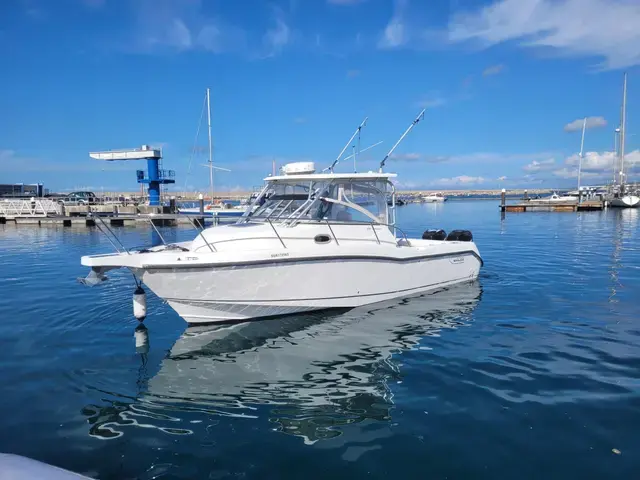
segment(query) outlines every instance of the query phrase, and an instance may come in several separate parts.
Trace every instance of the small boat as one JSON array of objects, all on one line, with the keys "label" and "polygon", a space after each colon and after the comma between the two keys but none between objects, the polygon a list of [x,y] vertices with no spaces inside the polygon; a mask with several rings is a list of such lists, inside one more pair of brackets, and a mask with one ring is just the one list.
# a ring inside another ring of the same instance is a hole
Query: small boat
[{"label": "small boat", "polygon": [[606,197],[611,207],[624,208],[636,208],[640,207],[640,193],[631,186],[626,183],[627,174],[625,172],[626,119],[627,78],[627,74],[624,72],[623,89],[623,98],[621,112],[620,127],[616,129],[616,140],[619,135],[619,141],[620,147],[617,153],[617,158],[614,162],[614,183],[610,189],[610,194]]},{"label": "small boat", "polygon": [[551,196],[535,199],[536,203],[578,203],[578,198],[574,196],[570,195],[559,195],[558,193],[554,192]]},{"label": "small boat", "polygon": [[[409,239],[396,224],[396,208],[387,206],[387,195],[395,197],[394,174],[383,172],[384,164],[398,144],[383,158],[378,172],[354,173],[334,173],[332,164],[329,172],[316,173],[314,162],[297,162],[283,166],[281,174],[265,178],[265,187],[235,224],[207,228],[198,233],[194,240],[109,254],[83,256],[80,263],[91,268],[86,284],[100,283],[107,271],[124,267],[133,272],[137,286],[134,296],[134,312],[138,319],[146,315],[143,284],[164,300],[188,323],[193,324],[239,321],[332,308],[352,308],[420,293],[476,279],[483,262],[470,231],[451,231],[444,240],[428,237]],[[401,138],[422,118],[423,111]]]},{"label": "small boat", "polygon": [[426,203],[439,203],[447,201],[447,197],[445,196],[441,193],[431,193],[427,195],[422,197],[422,201]]},{"label": "small boat", "polygon": [[[240,205],[234,205],[223,202],[218,203],[213,203],[205,204],[203,211],[204,215],[211,216],[240,217],[247,208]],[[200,215],[200,207],[189,207],[187,208],[179,208],[178,213],[190,215]]]},{"label": "small boat", "polygon": [[[231,170],[213,165],[213,151],[210,102],[210,91],[207,87],[206,94],[208,137],[208,149],[209,155],[207,164],[202,165],[209,169],[209,173],[210,203],[204,206],[204,215],[211,216],[238,217],[242,215],[246,208],[239,205],[234,205],[224,202],[216,202],[214,199],[214,170],[230,172]],[[188,207],[186,208],[179,208],[178,212],[182,214],[195,215],[200,215],[200,207]]]}]

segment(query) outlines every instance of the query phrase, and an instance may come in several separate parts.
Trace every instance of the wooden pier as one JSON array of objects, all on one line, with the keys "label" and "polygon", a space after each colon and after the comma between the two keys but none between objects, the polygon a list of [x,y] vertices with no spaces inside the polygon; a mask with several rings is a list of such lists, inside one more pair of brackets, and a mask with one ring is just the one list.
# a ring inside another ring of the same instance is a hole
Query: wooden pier
[{"label": "wooden pier", "polygon": [[13,223],[17,225],[28,225],[44,227],[49,226],[78,227],[93,227],[99,225],[105,224],[112,227],[135,226],[139,226],[151,223],[156,226],[167,226],[192,225],[192,222],[199,226],[203,226],[206,224],[217,224],[221,220],[217,217],[190,216],[178,214],[159,214],[145,215],[141,214],[139,215],[107,216],[94,217],[96,216],[76,216],[72,217],[66,216],[6,216],[0,217],[0,224]]},{"label": "wooden pier", "polygon": [[104,225],[117,227],[124,226],[133,226],[151,223],[156,226],[196,225],[202,227],[206,224],[215,225],[228,221],[237,221],[238,216],[212,215],[205,215],[204,210],[204,204],[202,199],[200,213],[189,215],[178,213],[174,200],[169,206],[132,206],[111,204],[107,205],[87,205],[65,206],[49,199],[34,199],[30,200],[9,200],[0,202],[0,224],[13,223],[17,225],[56,226],[70,227],[75,226],[91,227]]},{"label": "wooden pier", "polygon": [[605,202],[593,200],[585,201],[578,203],[556,202],[558,203],[548,202],[537,202],[534,200],[515,204],[501,204],[500,208],[502,212],[566,212],[589,211],[597,211],[605,209]]},{"label": "wooden pier", "polygon": [[599,211],[605,209],[608,204],[602,199],[595,199],[591,198],[585,199],[577,199],[574,201],[540,201],[540,199],[528,199],[526,191],[522,202],[516,203],[506,203],[506,191],[504,188],[501,193],[500,212],[569,212],[592,211]]}]

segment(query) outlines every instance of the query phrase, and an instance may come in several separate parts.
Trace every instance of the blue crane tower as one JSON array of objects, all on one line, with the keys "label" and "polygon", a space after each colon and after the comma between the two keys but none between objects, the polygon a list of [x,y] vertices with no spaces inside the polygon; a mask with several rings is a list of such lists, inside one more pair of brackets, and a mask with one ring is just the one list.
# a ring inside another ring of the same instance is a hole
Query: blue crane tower
[{"label": "blue crane tower", "polygon": [[143,145],[139,148],[111,150],[98,152],[89,152],[90,157],[95,159],[109,161],[143,160],[147,160],[147,171],[145,176],[145,170],[136,170],[138,184],[148,184],[149,206],[160,206],[160,185],[171,184],[175,184],[175,172],[172,170],[163,170],[161,166],[162,152],[161,148],[154,148],[147,145]]}]

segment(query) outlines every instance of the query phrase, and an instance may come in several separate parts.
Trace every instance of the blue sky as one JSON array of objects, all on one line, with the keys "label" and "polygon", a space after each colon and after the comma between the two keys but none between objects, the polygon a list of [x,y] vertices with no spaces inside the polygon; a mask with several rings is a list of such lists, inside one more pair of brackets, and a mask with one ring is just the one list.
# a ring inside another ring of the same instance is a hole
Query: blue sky
[{"label": "blue sky", "polygon": [[[138,162],[102,162],[89,158],[88,151],[139,146],[144,143],[164,146],[164,166],[177,171],[176,190],[207,189],[206,156],[197,155],[187,176],[206,87],[211,87],[215,164],[233,171],[217,173],[217,190],[245,189],[260,184],[275,158],[278,165],[295,160],[312,160],[322,167],[329,165],[364,117],[370,117],[362,137],[362,146],[384,141],[361,156],[361,170],[375,169],[381,158],[424,106],[427,114],[387,164],[387,170],[398,172],[400,188],[566,187],[575,185],[581,134],[574,121],[590,116],[585,143],[585,180],[596,184],[610,179],[615,128],[619,121],[623,72],[628,71],[627,160],[631,176],[640,176],[640,2],[634,0],[298,0],[2,0],[0,12],[0,182],[44,182],[50,189],[136,190],[135,170],[144,166]],[[196,146],[207,146],[205,124]]]}]

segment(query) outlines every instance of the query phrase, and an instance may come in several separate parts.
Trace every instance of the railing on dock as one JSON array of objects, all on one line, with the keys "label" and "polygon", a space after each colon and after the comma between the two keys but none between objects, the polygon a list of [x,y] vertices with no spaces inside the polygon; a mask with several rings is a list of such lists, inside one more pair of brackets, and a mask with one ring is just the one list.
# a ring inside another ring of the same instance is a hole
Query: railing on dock
[{"label": "railing on dock", "polygon": [[0,201],[0,216],[7,217],[46,217],[50,215],[60,215],[62,210],[61,205],[56,201],[45,199],[36,199],[32,200],[4,200]]}]

